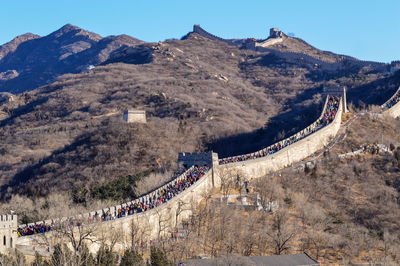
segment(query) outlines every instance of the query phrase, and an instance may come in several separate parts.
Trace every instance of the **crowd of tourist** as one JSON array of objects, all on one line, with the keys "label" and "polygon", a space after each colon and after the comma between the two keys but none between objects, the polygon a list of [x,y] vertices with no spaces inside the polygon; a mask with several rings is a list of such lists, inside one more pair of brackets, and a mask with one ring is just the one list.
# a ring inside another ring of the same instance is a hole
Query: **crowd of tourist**
[{"label": "crowd of tourist", "polygon": [[315,123],[308,128],[286,139],[272,145],[262,150],[253,153],[236,156],[233,157],[223,158],[219,160],[219,164],[225,164],[243,161],[264,157],[273,154],[290,145],[302,139],[325,126],[331,123],[334,119],[338,110],[340,101],[340,97],[336,96],[328,96],[327,104],[323,114]]},{"label": "crowd of tourist", "polygon": [[54,224],[52,224],[48,225],[43,222],[44,223],[40,223],[28,226],[22,227],[18,227],[17,234],[19,236],[31,235],[39,233],[44,233],[50,231],[54,230],[53,229]]},{"label": "crowd of tourist", "polygon": [[400,90],[396,92],[396,93],[390,100],[387,104],[387,108],[390,108],[396,104],[400,101]]},{"label": "crowd of tourist", "polygon": [[[113,220],[149,210],[155,208],[168,201],[185,190],[196,182],[209,170],[205,165],[204,167],[194,167],[187,171],[184,176],[150,194],[123,206],[117,209],[110,209],[102,210],[102,213],[94,212],[96,214],[87,216],[87,221],[83,221],[83,218],[70,218],[62,223],[53,221],[49,224],[43,222],[30,225],[20,226],[17,231],[18,236],[23,236],[30,235],[52,231],[56,228],[67,228],[75,226],[84,222],[93,222]],[[329,96],[327,104],[323,114],[313,125],[297,134],[257,152],[238,156],[220,159],[218,164],[225,164],[259,158],[273,154],[286,147],[302,139],[310,134],[331,123],[335,118],[339,105],[340,97],[334,96]],[[400,95],[396,95],[388,105],[398,103]]]},{"label": "crowd of tourist", "polygon": [[194,167],[185,172],[184,176],[176,180],[164,187],[155,191],[154,193],[149,193],[153,196],[144,196],[139,199],[132,202],[128,205],[123,206],[113,211],[109,208],[105,210],[102,210],[102,214],[97,212],[92,216],[89,215],[84,221],[82,217],[78,218],[69,218],[69,220],[61,222],[53,221],[49,224],[42,222],[31,225],[19,226],[17,232],[18,236],[23,236],[30,235],[52,231],[56,228],[69,228],[83,223],[84,222],[93,222],[113,220],[149,210],[157,207],[167,202],[174,197],[184,191],[196,182],[207,173],[209,169],[206,165],[202,167]]}]

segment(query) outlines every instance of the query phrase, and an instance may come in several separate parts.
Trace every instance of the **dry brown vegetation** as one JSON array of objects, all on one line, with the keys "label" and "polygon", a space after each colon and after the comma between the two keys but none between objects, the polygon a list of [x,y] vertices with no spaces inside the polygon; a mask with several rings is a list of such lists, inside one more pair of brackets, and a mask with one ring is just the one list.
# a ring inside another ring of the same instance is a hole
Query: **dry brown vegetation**
[{"label": "dry brown vegetation", "polygon": [[[271,54],[241,49],[192,34],[188,39],[143,45],[140,49],[123,51],[115,57],[113,63],[98,67],[86,73],[62,76],[54,83],[31,92],[15,95],[12,101],[1,102],[0,141],[0,178],[2,197],[10,202],[2,205],[3,212],[12,208],[27,221],[67,215],[114,204],[88,197],[84,201],[85,207],[72,201],[73,192],[79,187],[90,191],[97,186],[106,185],[125,176],[150,171],[151,178],[144,178],[136,184],[136,193],[140,194],[158,185],[171,176],[176,167],[177,154],[182,151],[189,152],[213,149],[223,157],[255,150],[307,126],[320,114],[322,87],[327,84],[346,85],[349,90],[349,101],[358,108],[370,104],[382,104],[397,88],[399,74],[390,76],[370,68],[357,68],[342,66],[340,72],[334,73],[315,68],[312,62],[296,62],[280,58]],[[257,212],[244,215],[225,208],[207,207],[201,215],[207,218],[210,224],[193,222],[196,229],[187,239],[201,246],[201,251],[213,255],[233,253],[254,255],[306,250],[315,256],[330,261],[346,260],[355,257],[368,261],[381,259],[382,250],[396,248],[398,227],[398,179],[397,156],[369,155],[342,161],[336,159],[335,154],[357,148],[364,143],[380,141],[382,129],[385,141],[399,147],[398,121],[387,121],[364,117],[350,127],[343,144],[335,147],[315,169],[307,173],[289,169],[283,172],[281,178],[270,180],[278,192],[268,191],[269,196],[283,200],[281,217]],[[121,120],[124,109],[146,109],[149,121],[146,125],[126,124]],[[273,234],[279,219],[289,227],[287,247],[273,247],[282,242]],[[186,257],[194,250],[187,250],[191,242],[176,242],[183,247],[170,251],[172,257]],[[150,51],[152,60],[140,65],[137,60]],[[386,245],[385,235],[395,236],[391,244]],[[397,260],[392,251],[385,251],[388,259]],[[369,249],[377,253],[366,254]],[[124,61],[121,54],[130,58]]]},{"label": "dry brown vegetation", "polygon": [[[400,221],[399,195],[400,185],[399,173],[400,151],[400,138],[396,129],[400,128],[400,121],[392,119],[380,119],[366,114],[349,126],[345,140],[325,154],[313,167],[299,168],[298,164],[279,172],[251,182],[253,192],[260,195],[261,203],[278,199],[280,203],[280,210],[272,213],[263,211],[236,209],[208,196],[180,232],[180,238],[160,245],[173,261],[180,261],[202,254],[214,257],[234,258],[239,255],[243,256],[306,252],[326,264],[351,264],[362,263],[388,265],[396,265],[400,263]],[[339,159],[336,154],[350,151],[368,143],[381,143],[383,133],[385,143],[392,148],[392,153],[368,153],[347,159]],[[221,185],[220,193],[225,196],[232,191],[238,173],[231,173]]]}]

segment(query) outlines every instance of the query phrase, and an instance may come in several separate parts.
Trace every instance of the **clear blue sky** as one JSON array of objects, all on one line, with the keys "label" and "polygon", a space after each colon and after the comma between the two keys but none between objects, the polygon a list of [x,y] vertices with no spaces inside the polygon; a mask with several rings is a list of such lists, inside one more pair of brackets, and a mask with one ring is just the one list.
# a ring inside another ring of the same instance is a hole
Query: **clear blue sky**
[{"label": "clear blue sky", "polygon": [[127,34],[140,39],[153,42],[170,38],[180,38],[192,29],[193,24],[199,24],[211,33],[226,38],[242,38],[247,37],[266,38],[270,27],[277,27],[286,32],[293,32],[296,36],[321,49],[356,57],[360,59],[387,62],[400,59],[400,0],[331,0],[291,0],[281,1],[257,0],[237,1],[209,0],[195,1],[185,0],[143,1],[131,0],[108,1],[98,0],[57,0],[20,0],[1,2],[0,29],[0,44],[4,44],[16,36],[28,32],[42,35],[46,35],[69,23],[104,36],[122,34]]}]

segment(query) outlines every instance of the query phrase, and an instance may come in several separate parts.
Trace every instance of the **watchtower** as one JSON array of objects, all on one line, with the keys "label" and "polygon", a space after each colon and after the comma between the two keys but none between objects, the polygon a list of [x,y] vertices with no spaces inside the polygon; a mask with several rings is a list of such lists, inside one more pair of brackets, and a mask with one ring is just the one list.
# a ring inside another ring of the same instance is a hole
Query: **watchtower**
[{"label": "watchtower", "polygon": [[128,122],[129,123],[146,123],[146,112],[142,110],[126,110],[124,113],[123,117],[124,121]]},{"label": "watchtower", "polygon": [[284,37],[284,33],[277,28],[270,28],[270,33],[269,38],[280,38]]},{"label": "watchtower", "polygon": [[14,249],[16,245],[17,235],[17,215],[10,214],[6,214],[4,215],[0,215],[0,253],[5,254],[11,249]]},{"label": "watchtower", "polygon": [[343,113],[347,113],[348,111],[347,107],[346,92],[346,88],[344,85],[342,88],[338,87],[324,87],[323,92],[323,94],[324,96],[329,95],[334,96],[338,96],[342,98],[342,108]]},{"label": "watchtower", "polygon": [[207,152],[197,153],[179,153],[178,158],[178,168],[182,169],[187,169],[194,165],[199,167],[204,166],[212,167],[216,165],[218,165],[218,154],[211,151]]}]

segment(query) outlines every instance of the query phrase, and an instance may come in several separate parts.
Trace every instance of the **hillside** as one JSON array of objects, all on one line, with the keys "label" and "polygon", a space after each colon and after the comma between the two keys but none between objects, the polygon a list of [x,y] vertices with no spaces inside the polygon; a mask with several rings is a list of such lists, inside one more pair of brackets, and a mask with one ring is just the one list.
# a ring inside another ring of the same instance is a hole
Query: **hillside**
[{"label": "hillside", "polygon": [[[3,200],[18,193],[32,197],[43,197],[59,191],[74,191],[83,187],[89,191],[120,177],[149,170],[155,173],[168,173],[162,178],[168,178],[171,172],[175,171],[178,151],[190,152],[213,149],[222,157],[253,151],[307,126],[318,116],[322,106],[322,90],[324,86],[347,86],[349,93],[349,101],[360,107],[360,99],[366,99],[368,104],[382,104],[397,88],[398,75],[390,75],[370,66],[357,68],[342,66],[335,75],[323,69],[316,69],[312,61],[300,61],[271,52],[250,50],[205,38],[192,32],[183,40],[169,40],[155,44],[151,43],[122,48],[103,58],[104,62],[92,70],[77,74],[64,74],[55,82],[32,91],[5,97],[0,108],[0,134],[1,138],[0,179]],[[53,39],[64,36],[66,44],[70,38],[83,38],[93,47],[99,47],[110,40],[127,38],[125,44],[129,45],[130,37],[111,37],[103,38],[68,25],[45,38]],[[133,108],[146,110],[149,122],[145,125],[127,124],[122,121],[122,111]],[[89,48],[61,60],[80,60],[77,55],[88,54],[95,48]],[[85,201],[94,201],[89,192],[85,197]],[[153,186],[159,184],[163,179],[151,181]],[[316,70],[323,75],[315,76]]]},{"label": "hillside", "polygon": [[[225,203],[221,194],[239,195],[240,184],[234,184],[205,199],[189,223],[188,229],[182,230],[183,236],[164,248],[171,259],[182,260],[193,258],[193,254],[205,254],[211,257],[221,257],[233,261],[233,265],[247,265],[237,261],[237,256],[258,256],[276,254],[298,254],[306,252],[313,258],[319,260],[325,265],[357,265],[364,264],[387,265],[398,265],[400,261],[400,243],[399,239],[400,221],[399,196],[400,182],[399,177],[400,139],[398,133],[400,122],[392,118],[380,119],[368,114],[355,113],[342,116],[345,120],[357,116],[352,123],[342,125],[344,135],[338,143],[330,149],[325,149],[319,157],[311,158],[251,182],[249,196],[242,190],[251,204],[256,192],[263,208],[272,200],[279,200],[279,210],[271,211],[263,211],[236,203]],[[338,154],[346,153],[367,146],[372,147],[383,140],[384,145],[392,147],[388,151],[368,149],[362,154],[345,158],[338,158]],[[311,162],[305,167],[305,161]]]},{"label": "hillside", "polygon": [[[75,214],[115,205],[158,186],[175,174],[178,153],[213,150],[223,157],[255,151],[302,129],[314,121],[321,113],[324,87],[347,87],[350,113],[343,116],[344,121],[354,121],[343,125],[340,140],[331,149],[324,152],[309,165],[302,162],[249,184],[251,193],[257,193],[265,200],[279,200],[280,211],[274,213],[232,209],[221,203],[218,192],[202,202],[186,229],[188,233],[162,247],[168,256],[176,261],[202,254],[213,256],[262,255],[275,253],[274,232],[280,237],[280,229],[291,238],[282,252],[295,253],[307,252],[327,263],[372,263],[385,261],[389,264],[399,263],[399,174],[400,156],[399,121],[374,115],[379,109],[375,106],[384,103],[399,88],[400,72],[389,73],[385,64],[360,61],[354,58],[320,50],[297,38],[287,37],[280,43],[264,49],[247,49],[243,40],[235,40],[236,46],[221,40],[214,40],[192,32],[180,40],[168,40],[157,43],[144,43],[125,35],[104,37],[67,25],[44,38],[27,33],[0,47],[0,86],[11,86],[13,90],[0,89],[0,172],[1,200],[0,213],[16,212],[23,223]],[[148,123],[144,124],[129,124],[122,121],[123,112],[128,109],[146,110]],[[339,159],[338,155],[356,150],[361,147],[373,147],[361,155]],[[373,148],[379,143],[388,146],[389,152],[377,152]],[[238,192],[234,186],[231,192]]]},{"label": "hillside", "polygon": [[86,70],[91,65],[95,66],[107,60],[110,54],[115,51],[124,47],[137,45],[143,42],[126,35],[116,36],[111,36],[103,38],[97,34],[84,30],[72,25],[68,24],[58,30],[46,36],[42,37],[29,33],[17,37],[8,43],[0,46],[0,92],[6,92],[17,93],[34,89],[38,87],[55,81],[58,76],[67,73],[78,73]]}]

